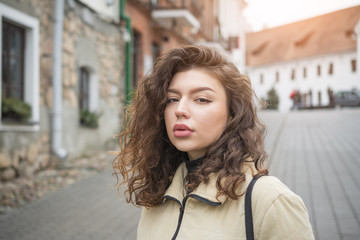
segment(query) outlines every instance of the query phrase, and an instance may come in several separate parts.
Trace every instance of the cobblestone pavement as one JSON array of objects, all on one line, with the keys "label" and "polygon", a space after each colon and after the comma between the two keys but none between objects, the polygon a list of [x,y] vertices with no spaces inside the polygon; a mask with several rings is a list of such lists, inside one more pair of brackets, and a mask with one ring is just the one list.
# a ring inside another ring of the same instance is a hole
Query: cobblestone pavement
[{"label": "cobblestone pavement", "polygon": [[271,155],[271,160],[269,166],[271,175],[275,175],[294,191],[302,197],[308,209],[311,221],[316,239],[325,240],[339,239],[348,240],[360,240],[360,234],[360,174],[360,127],[359,123],[360,117],[360,109],[342,109],[338,110],[300,111],[286,114],[264,112],[260,115],[269,127],[269,134],[267,140],[268,151]]},{"label": "cobblestone pavement", "polygon": [[6,215],[0,216],[0,239],[13,240],[69,240],[76,239],[87,240],[94,239],[98,240],[113,239],[122,239],[127,240],[136,239],[136,227],[140,212],[140,209],[130,206],[118,197],[117,190],[113,187],[116,181],[112,176],[112,170],[108,169],[96,175],[83,179],[56,192],[51,193],[40,199],[22,208],[17,209]]},{"label": "cobblestone pavement", "polygon": [[34,173],[32,177],[24,177],[12,179],[11,181],[1,182],[0,185],[0,214],[6,214],[17,208],[28,204],[42,197],[51,192],[56,191],[68,185],[70,185],[84,178],[88,177],[108,168],[111,166],[111,162],[115,155],[103,152],[105,153],[100,153],[86,157],[75,158],[64,161],[54,162],[44,170]]},{"label": "cobblestone pavement", "polygon": [[[343,240],[360,239],[360,206],[359,202],[360,196],[360,143],[360,109],[342,109],[336,110],[302,111],[286,113],[281,113],[269,111],[260,113],[261,117],[268,126],[268,133],[265,144],[272,160],[268,163],[270,174],[278,177],[294,191],[302,197],[308,209],[316,239],[325,240],[339,239]],[[98,174],[79,181],[56,192],[51,193],[40,199],[0,217],[0,239],[52,239],[57,240],[64,239],[118,239],[122,240],[136,239],[136,228],[141,210],[128,204],[122,199],[118,198],[116,189],[112,187],[115,183],[115,179],[111,176],[112,170],[108,169]]]}]

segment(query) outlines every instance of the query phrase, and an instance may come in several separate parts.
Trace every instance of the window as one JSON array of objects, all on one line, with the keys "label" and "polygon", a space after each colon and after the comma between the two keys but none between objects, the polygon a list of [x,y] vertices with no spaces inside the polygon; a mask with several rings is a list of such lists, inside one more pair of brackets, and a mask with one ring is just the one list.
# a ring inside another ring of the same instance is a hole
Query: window
[{"label": "window", "polygon": [[320,76],[321,74],[321,67],[319,64],[317,67],[317,75]]},{"label": "window", "polygon": [[330,63],[329,66],[329,75],[333,75],[333,63]]},{"label": "window", "polygon": [[295,69],[292,69],[291,74],[291,80],[295,80]]},{"label": "window", "polygon": [[80,83],[79,100],[79,104],[80,110],[90,110],[89,107],[89,101],[90,83],[90,74],[88,69],[84,67],[83,67],[81,68],[80,69]]},{"label": "window", "polygon": [[260,84],[263,84],[264,82],[264,78],[263,74],[260,74]]},{"label": "window", "polygon": [[18,99],[24,101],[24,83],[23,79],[24,61],[24,56],[25,32],[24,28],[19,27],[10,23],[6,21],[2,21],[2,34],[3,38],[2,45],[2,98],[13,98]]},{"label": "window", "polygon": [[[31,107],[29,119],[25,122],[19,122],[16,124],[6,124],[0,114],[0,131],[39,131],[40,108],[39,103],[39,20],[21,12],[0,2],[0,26],[1,42],[0,55],[2,58],[1,68],[0,68],[2,79],[0,83],[0,98],[2,102],[6,98],[14,98],[21,101]],[[1,111],[1,103],[0,108]]]},{"label": "window", "polygon": [[143,62],[142,45],[142,37],[141,33],[137,31],[134,28],[133,33],[133,50],[132,54],[133,62],[132,67],[133,65],[133,86],[136,87],[139,80],[142,76],[144,64]]},{"label": "window", "polygon": [[160,55],[160,48],[158,44],[154,42],[152,44],[152,52],[153,62],[157,61],[156,60]]},{"label": "window", "polygon": [[303,69],[303,76],[305,80],[307,77],[307,70],[305,66]]},{"label": "window", "polygon": [[157,4],[157,0],[151,0],[150,3],[152,8],[156,8],[158,3]]},{"label": "window", "polygon": [[352,72],[356,72],[356,67],[357,63],[356,65],[356,59],[352,59],[354,60],[351,60],[351,70]]},{"label": "window", "polygon": [[278,82],[279,82],[279,77],[280,79],[279,72],[277,70],[275,77],[275,81]]},{"label": "window", "polygon": [[[97,112],[99,103],[99,80],[97,75],[94,69],[97,66],[82,65],[79,69],[78,76],[79,80],[78,82],[79,86],[78,90],[79,110],[82,111]],[[117,90],[115,86],[112,86],[112,94],[116,94]]]}]

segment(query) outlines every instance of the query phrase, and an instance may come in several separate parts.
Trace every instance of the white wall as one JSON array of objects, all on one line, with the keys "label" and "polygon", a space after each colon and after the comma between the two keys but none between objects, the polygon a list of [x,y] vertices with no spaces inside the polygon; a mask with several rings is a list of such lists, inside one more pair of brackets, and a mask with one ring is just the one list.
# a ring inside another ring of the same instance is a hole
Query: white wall
[{"label": "white wall", "polygon": [[249,28],[242,13],[243,8],[245,7],[243,1],[236,0],[232,0],[220,1],[217,3],[219,7],[219,18],[221,34],[226,40],[230,37],[239,36],[239,43],[240,47],[232,50],[230,53],[232,59],[242,73],[245,71],[245,62],[246,44],[245,40],[246,36],[245,33]]},{"label": "white wall", "polygon": [[78,0],[89,7],[99,14],[100,16],[101,17],[108,20],[112,20],[117,21],[119,17],[119,0]]},{"label": "white wall", "polygon": [[[351,60],[357,58],[357,53],[353,51],[314,57],[273,64],[259,66],[257,67],[248,67],[247,72],[252,82],[253,87],[258,97],[266,98],[268,90],[274,86],[279,95],[280,100],[279,105],[279,111],[288,111],[293,105],[292,101],[289,97],[293,90],[298,90],[302,93],[306,93],[312,90],[312,100],[313,106],[323,105],[327,105],[329,102],[327,90],[329,86],[334,92],[339,90],[355,88],[360,88],[359,68],[356,73],[351,71]],[[330,62],[333,64],[333,73],[331,76],[328,72]],[[321,65],[321,75],[317,76],[317,66]],[[292,69],[295,69],[295,79],[291,80],[291,73]],[[307,77],[303,78],[303,70],[304,66],[307,70]],[[279,73],[279,82],[274,81],[277,70]],[[321,103],[318,102],[318,92],[321,92]],[[260,83],[260,75],[263,74],[263,84]]]}]

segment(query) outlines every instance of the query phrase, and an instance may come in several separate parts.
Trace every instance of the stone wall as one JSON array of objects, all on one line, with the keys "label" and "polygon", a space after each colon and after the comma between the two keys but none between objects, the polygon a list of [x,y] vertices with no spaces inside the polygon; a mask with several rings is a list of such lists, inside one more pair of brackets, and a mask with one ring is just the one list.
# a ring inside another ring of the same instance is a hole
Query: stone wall
[{"label": "stone wall", "polygon": [[[112,136],[119,131],[125,93],[124,54],[125,43],[123,42],[119,24],[102,20],[96,13],[77,1],[65,1],[62,66],[63,92],[63,145],[69,154],[69,158],[75,158],[81,156],[90,155],[97,152],[105,152],[114,146]],[[52,64],[54,0],[0,0],[0,2],[25,13],[38,19],[40,24],[39,54],[40,72],[40,130],[35,132],[0,132],[0,180],[5,181],[17,177],[31,177],[36,171],[48,167],[54,157],[51,153],[51,114],[53,93],[52,84]],[[98,128],[90,129],[80,125],[79,120],[78,94],[79,90],[79,69],[84,63],[83,59],[89,59],[89,53],[92,57],[90,58],[93,69],[93,73],[96,78],[98,88],[94,91],[98,93],[97,111],[101,114]],[[80,46],[92,46],[84,50]]]},{"label": "stone wall", "polygon": [[[84,155],[88,155],[95,151],[105,150],[110,150],[108,144],[112,136],[120,131],[120,121],[123,110],[123,104],[125,100],[125,78],[124,69],[125,53],[124,55],[125,43],[122,39],[119,25],[111,24],[102,20],[93,12],[81,5],[75,5],[74,7],[66,6],[66,12],[64,18],[63,51],[63,95],[64,99],[63,118],[64,138],[63,145],[68,151],[70,157],[78,157]],[[98,96],[92,96],[99,99],[96,104],[96,110],[101,116],[99,122],[99,127],[95,129],[83,127],[79,124],[79,108],[78,104],[79,80],[79,71],[80,67],[85,67],[90,68],[98,87],[97,92]]]}]

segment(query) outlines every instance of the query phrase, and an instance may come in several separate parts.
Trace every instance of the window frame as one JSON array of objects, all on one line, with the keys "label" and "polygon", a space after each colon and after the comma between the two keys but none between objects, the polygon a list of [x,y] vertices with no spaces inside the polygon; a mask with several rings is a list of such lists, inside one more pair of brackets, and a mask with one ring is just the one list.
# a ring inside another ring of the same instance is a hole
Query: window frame
[{"label": "window frame", "polygon": [[275,82],[278,83],[279,83],[280,79],[280,75],[279,71],[276,71],[275,76]]},{"label": "window frame", "polygon": [[296,80],[296,72],[295,68],[292,68],[291,71],[291,80],[294,81]]},{"label": "window frame", "polygon": [[351,59],[350,63],[351,65],[351,71],[352,73],[356,73],[357,71],[356,67],[357,69],[357,60],[355,59]]},{"label": "window frame", "polygon": [[82,69],[85,69],[87,73],[88,84],[87,88],[88,88],[87,96],[87,101],[88,107],[87,105],[87,110],[91,112],[96,112],[98,111],[99,101],[99,81],[98,76],[93,68],[87,64],[85,64],[78,67],[78,106],[79,110],[86,110],[81,108],[81,98],[81,79]]},{"label": "window frame", "polygon": [[[0,131],[39,131],[40,111],[40,107],[39,100],[40,96],[39,87],[39,20],[24,13],[18,10],[1,3],[0,4],[0,34],[1,46],[2,44],[2,38],[3,20],[19,26],[25,29],[24,63],[24,68],[23,72],[24,78],[24,101],[32,106],[32,113],[28,123],[10,124],[6,124],[1,121],[1,114],[0,117]],[[0,81],[0,99],[2,99],[2,81]],[[2,75],[2,57],[0,59],[0,75]],[[2,56],[2,47],[0,49],[0,56]],[[1,103],[0,105],[0,112],[1,110]]]},{"label": "window frame", "polygon": [[91,75],[89,69],[85,67],[81,67],[80,69],[80,73],[79,94],[79,109],[82,110],[89,110],[90,112],[90,102],[89,104],[90,96],[90,77]]},{"label": "window frame", "polygon": [[320,77],[321,75],[321,66],[319,63],[317,66],[317,76]]},{"label": "window frame", "polygon": [[329,75],[333,75],[334,73],[334,65],[331,61],[329,64],[329,68],[328,73]]}]

